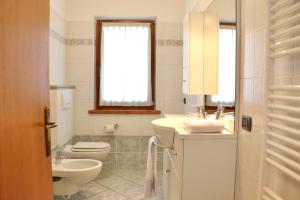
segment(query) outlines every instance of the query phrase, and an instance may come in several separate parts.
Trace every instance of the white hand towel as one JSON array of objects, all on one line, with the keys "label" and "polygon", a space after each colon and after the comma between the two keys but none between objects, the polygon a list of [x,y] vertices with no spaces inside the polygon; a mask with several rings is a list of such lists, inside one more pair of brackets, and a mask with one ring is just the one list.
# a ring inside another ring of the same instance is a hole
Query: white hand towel
[{"label": "white hand towel", "polygon": [[145,198],[151,197],[156,195],[156,183],[157,165],[157,149],[155,145],[154,144],[157,140],[156,136],[152,136],[149,140],[148,149],[148,154],[147,165],[145,181]]},{"label": "white hand towel", "polygon": [[203,119],[188,119],[190,120],[183,121],[183,123],[185,127],[186,130],[191,133],[215,133],[222,132],[224,128],[224,122],[220,121],[221,120]]}]

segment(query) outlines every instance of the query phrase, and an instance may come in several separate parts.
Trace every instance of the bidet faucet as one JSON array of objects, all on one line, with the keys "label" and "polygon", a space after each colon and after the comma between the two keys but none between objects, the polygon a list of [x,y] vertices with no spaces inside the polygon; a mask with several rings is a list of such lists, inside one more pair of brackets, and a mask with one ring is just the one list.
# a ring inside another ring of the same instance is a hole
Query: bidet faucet
[{"label": "bidet faucet", "polygon": [[217,120],[224,116],[224,106],[222,105],[218,105],[217,110],[215,114],[215,116],[216,120]]},{"label": "bidet faucet", "polygon": [[196,112],[197,116],[203,119],[205,119],[207,116],[207,112],[205,112],[205,107],[203,106],[195,106],[197,110]]},{"label": "bidet faucet", "polygon": [[58,147],[56,151],[55,158],[55,162],[57,163],[61,163],[62,159],[66,158],[65,157],[63,154],[63,152],[62,147]]}]

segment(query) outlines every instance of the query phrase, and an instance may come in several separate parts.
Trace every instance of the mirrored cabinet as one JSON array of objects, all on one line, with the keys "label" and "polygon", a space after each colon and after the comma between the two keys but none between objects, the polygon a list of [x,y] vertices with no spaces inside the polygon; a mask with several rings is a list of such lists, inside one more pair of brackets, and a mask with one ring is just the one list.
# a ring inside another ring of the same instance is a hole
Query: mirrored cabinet
[{"label": "mirrored cabinet", "polygon": [[189,12],[185,17],[183,23],[183,93],[189,95],[214,94],[218,94],[218,38],[219,22],[218,15],[216,14],[205,12]]}]

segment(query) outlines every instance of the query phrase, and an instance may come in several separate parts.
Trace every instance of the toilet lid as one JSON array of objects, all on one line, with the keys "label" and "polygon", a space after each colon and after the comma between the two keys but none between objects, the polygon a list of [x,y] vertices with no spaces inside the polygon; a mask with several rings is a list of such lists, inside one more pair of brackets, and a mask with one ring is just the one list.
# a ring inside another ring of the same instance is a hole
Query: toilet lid
[{"label": "toilet lid", "polygon": [[74,145],[73,145],[72,149],[75,150],[97,150],[106,149],[110,147],[110,144],[109,143],[101,142],[78,142]]}]

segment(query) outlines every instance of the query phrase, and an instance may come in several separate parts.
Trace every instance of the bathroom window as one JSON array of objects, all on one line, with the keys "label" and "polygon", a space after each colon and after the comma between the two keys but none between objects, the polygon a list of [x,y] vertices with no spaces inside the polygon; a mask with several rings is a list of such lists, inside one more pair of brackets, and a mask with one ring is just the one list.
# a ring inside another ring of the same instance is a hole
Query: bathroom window
[{"label": "bathroom window", "polygon": [[215,110],[218,105],[224,105],[227,110],[234,111],[235,101],[235,83],[236,61],[236,26],[233,24],[220,24],[219,35],[219,91],[219,95],[206,95],[205,100],[205,105],[208,110]]},{"label": "bathroom window", "polygon": [[89,112],[91,113],[114,114],[118,113],[123,114],[159,114],[160,112],[155,109],[155,22],[152,20],[98,20],[96,27],[96,102],[96,109]]}]

